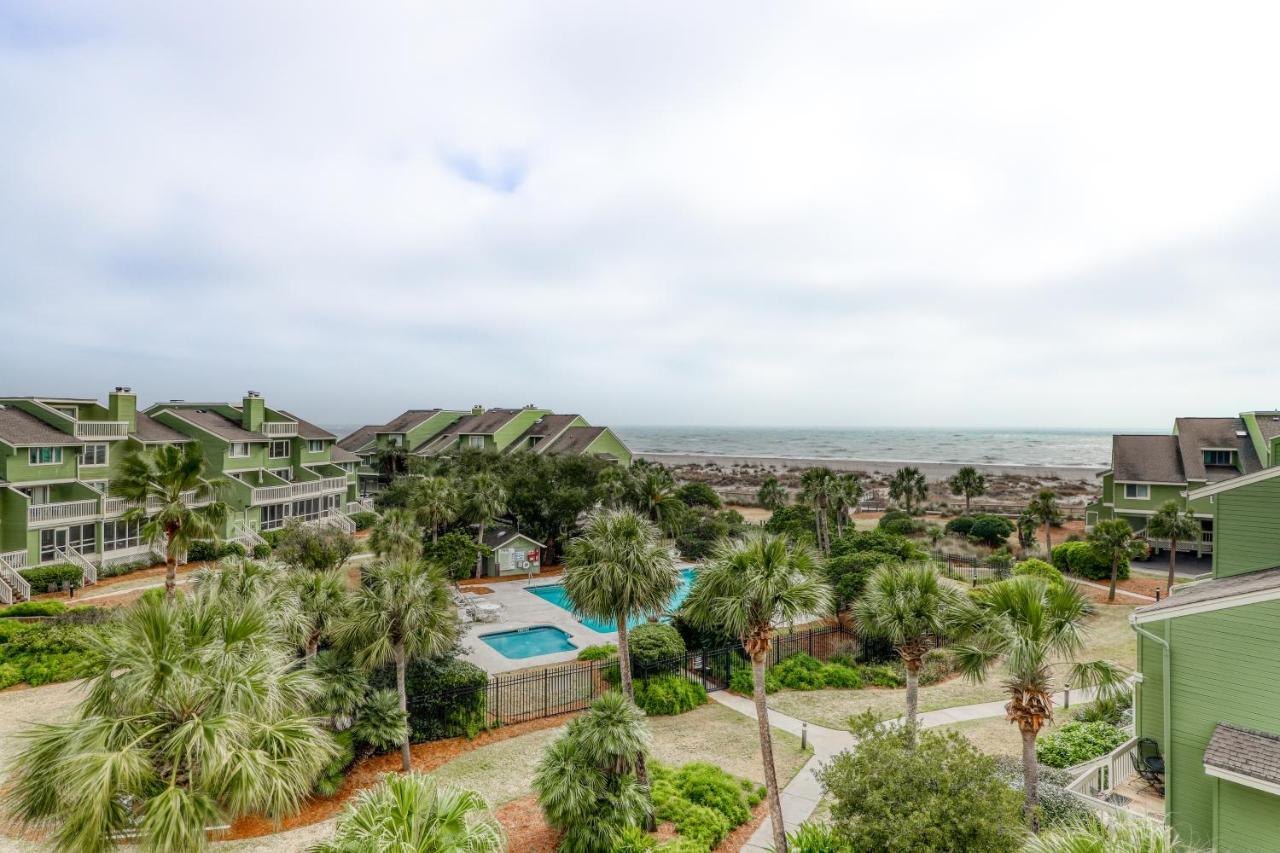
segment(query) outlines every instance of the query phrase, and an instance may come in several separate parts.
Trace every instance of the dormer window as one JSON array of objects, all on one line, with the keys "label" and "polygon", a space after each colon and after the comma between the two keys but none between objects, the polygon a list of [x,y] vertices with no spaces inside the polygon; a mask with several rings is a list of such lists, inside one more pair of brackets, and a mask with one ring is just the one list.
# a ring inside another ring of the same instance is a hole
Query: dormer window
[{"label": "dormer window", "polygon": [[1231,450],[1205,450],[1203,453],[1203,460],[1205,465],[1210,466],[1235,466],[1235,451]]},{"label": "dormer window", "polygon": [[469,447],[477,449],[483,449],[485,446],[485,437],[482,435],[473,435],[468,436],[469,442]]}]

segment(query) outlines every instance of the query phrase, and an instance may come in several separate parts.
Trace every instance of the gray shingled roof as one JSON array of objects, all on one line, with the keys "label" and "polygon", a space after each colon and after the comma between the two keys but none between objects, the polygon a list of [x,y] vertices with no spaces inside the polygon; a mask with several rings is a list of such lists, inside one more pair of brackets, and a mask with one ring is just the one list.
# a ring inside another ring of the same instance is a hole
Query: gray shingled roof
[{"label": "gray shingled roof", "polygon": [[1272,411],[1259,411],[1254,413],[1261,437],[1268,442],[1272,439],[1280,435],[1280,412]]},{"label": "gray shingled roof", "polygon": [[332,440],[337,438],[336,435],[283,409],[277,411],[281,414],[292,419],[298,423],[298,436],[305,439],[319,439]]},{"label": "gray shingled roof", "polygon": [[1280,784],[1280,735],[1236,726],[1220,722],[1213,733],[1204,753],[1204,764],[1272,784]]},{"label": "gray shingled roof", "polygon": [[149,443],[184,443],[191,440],[190,437],[167,426],[142,413],[138,413],[136,427],[131,436],[140,442]]},{"label": "gray shingled roof", "polygon": [[219,437],[229,441],[265,441],[264,436],[258,433],[254,433],[243,429],[239,422],[234,421],[217,412],[206,410],[181,408],[166,410],[179,417],[186,420]]},{"label": "gray shingled roof", "polygon": [[359,451],[372,442],[377,432],[384,428],[380,425],[365,425],[338,440],[337,446],[349,452],[355,452]]},{"label": "gray shingled roof", "polygon": [[547,448],[546,453],[557,454],[580,454],[586,451],[589,445],[605,431],[605,427],[572,427],[567,430]]},{"label": "gray shingled roof", "polygon": [[338,463],[360,462],[360,457],[342,447],[335,445],[332,449],[331,457],[333,462]]},{"label": "gray shingled roof", "polygon": [[[534,423],[511,444],[508,449],[523,449],[530,438],[536,436],[541,436],[544,441],[548,438],[552,438],[558,435],[580,416],[574,414],[547,414]],[[540,447],[536,444],[534,449]]]},{"label": "gray shingled roof", "polygon": [[[482,541],[484,545],[490,548],[496,548],[518,536],[523,536],[531,541],[537,543],[537,539],[510,527],[498,527],[494,528],[487,528]],[[542,543],[538,543],[540,547],[542,547]]]},{"label": "gray shingled roof", "polygon": [[[1175,422],[1182,461],[1187,480],[1202,481],[1219,481],[1237,476],[1241,473],[1248,474],[1261,469],[1262,465],[1247,434],[1242,436],[1236,433],[1246,432],[1244,422],[1239,418],[1178,418]],[[1207,471],[1203,461],[1202,451],[1207,448],[1228,448],[1237,450],[1242,470],[1222,469],[1211,469]]]},{"label": "gray shingled roof", "polygon": [[16,446],[78,445],[84,443],[72,435],[54,428],[43,421],[19,409],[0,406],[0,441]]},{"label": "gray shingled roof", "polygon": [[1186,479],[1181,461],[1177,439],[1170,435],[1113,435],[1112,464],[1115,481],[1130,481],[1172,483],[1185,483]]},{"label": "gray shingled roof", "polygon": [[454,435],[477,434],[492,434],[505,425],[523,410],[519,409],[512,409],[494,408],[486,411],[479,415],[468,415],[449,427],[448,431]]},{"label": "gray shingled roof", "polygon": [[401,433],[405,432],[439,413],[441,409],[422,409],[418,410],[408,410],[381,427],[377,428],[375,432],[384,433]]},{"label": "gray shingled roof", "polygon": [[1135,609],[1135,616],[1143,617],[1196,604],[1227,598],[1280,589],[1280,567],[1230,577],[1207,580],[1183,587],[1175,587],[1175,593],[1157,603]]}]

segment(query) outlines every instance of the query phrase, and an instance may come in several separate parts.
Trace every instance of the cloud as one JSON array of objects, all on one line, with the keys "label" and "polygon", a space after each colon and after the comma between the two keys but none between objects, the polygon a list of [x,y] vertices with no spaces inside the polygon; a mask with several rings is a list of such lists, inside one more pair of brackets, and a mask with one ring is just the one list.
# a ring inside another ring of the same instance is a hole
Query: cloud
[{"label": "cloud", "polygon": [[1267,41],[1276,13],[1251,6],[1205,15],[1164,4],[815,4],[371,3],[354,16],[344,3],[95,6],[73,3],[0,6],[0,281],[7,343],[0,384],[13,391],[94,394],[124,382],[155,398],[236,397],[249,387],[326,423],[372,422],[411,405],[550,405],[600,422],[873,425],[1163,426],[1176,414],[1215,414],[1266,405],[1264,371],[1279,349],[1268,320],[1276,306],[1280,118],[1264,108],[1280,63]]}]

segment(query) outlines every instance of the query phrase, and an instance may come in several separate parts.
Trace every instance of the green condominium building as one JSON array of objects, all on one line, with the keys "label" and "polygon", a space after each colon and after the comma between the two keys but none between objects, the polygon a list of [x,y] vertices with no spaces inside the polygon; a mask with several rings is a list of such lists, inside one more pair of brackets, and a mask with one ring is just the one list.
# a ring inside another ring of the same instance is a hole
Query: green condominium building
[{"label": "green condominium building", "polygon": [[378,474],[376,460],[379,452],[399,447],[409,454],[424,457],[445,455],[467,449],[512,453],[590,455],[630,466],[633,453],[610,428],[590,425],[580,414],[559,414],[530,405],[518,409],[473,407],[470,411],[441,409],[411,409],[384,425],[367,425],[340,439],[337,447],[359,456],[362,494],[376,490]]},{"label": "green condominium building", "polygon": [[[92,399],[45,397],[0,397],[0,602],[24,598],[31,593],[18,571],[43,564],[72,563],[82,567],[86,583],[96,580],[96,568],[104,563],[141,559],[152,554],[152,546],[140,540],[140,524],[120,520],[130,505],[108,494],[109,484],[123,456],[130,451],[199,441],[213,476],[225,477],[229,484],[223,498],[232,510],[223,537],[251,544],[261,541],[260,531],[278,528],[290,517],[352,526],[345,514],[359,507],[356,474],[358,458],[336,446],[336,436],[283,410],[270,409],[260,395],[250,392],[240,404],[168,402],[139,412],[134,392],[121,386],[110,393],[106,405]],[[193,506],[209,500],[208,495],[190,494]]]}]

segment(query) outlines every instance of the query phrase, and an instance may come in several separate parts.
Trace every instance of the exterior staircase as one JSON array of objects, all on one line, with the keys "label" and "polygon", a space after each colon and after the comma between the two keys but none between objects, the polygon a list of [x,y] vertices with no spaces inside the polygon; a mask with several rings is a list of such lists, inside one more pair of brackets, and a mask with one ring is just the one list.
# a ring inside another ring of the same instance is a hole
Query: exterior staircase
[{"label": "exterior staircase", "polygon": [[25,601],[30,599],[31,595],[30,584],[18,573],[18,569],[25,565],[26,552],[11,552],[4,554],[0,554],[0,603],[11,604],[17,601]]}]

